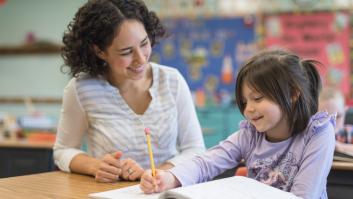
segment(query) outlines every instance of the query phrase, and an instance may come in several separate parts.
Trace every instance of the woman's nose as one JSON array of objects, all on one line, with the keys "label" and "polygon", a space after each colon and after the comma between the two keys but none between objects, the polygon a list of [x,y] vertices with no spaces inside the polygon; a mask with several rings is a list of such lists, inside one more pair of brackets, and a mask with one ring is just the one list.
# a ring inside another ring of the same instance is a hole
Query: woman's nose
[{"label": "woman's nose", "polygon": [[142,50],[141,49],[137,49],[135,52],[134,56],[135,62],[137,62],[139,64],[143,64],[147,61],[145,56]]}]

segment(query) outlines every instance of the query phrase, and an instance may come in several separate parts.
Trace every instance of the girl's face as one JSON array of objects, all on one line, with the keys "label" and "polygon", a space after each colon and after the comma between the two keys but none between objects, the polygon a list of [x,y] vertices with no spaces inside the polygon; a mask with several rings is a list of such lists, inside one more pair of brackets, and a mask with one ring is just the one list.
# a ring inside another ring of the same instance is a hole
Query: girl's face
[{"label": "girl's face", "polygon": [[275,103],[264,96],[260,93],[248,86],[245,82],[242,87],[242,99],[245,106],[244,113],[245,118],[250,121],[250,123],[254,125],[257,131],[266,133],[266,136],[269,141],[281,141],[286,139],[290,137],[289,128],[287,121],[281,110],[280,106]]},{"label": "girl's face", "polygon": [[151,45],[146,31],[143,24],[136,20],[126,20],[122,22],[119,28],[119,31],[117,35],[114,39],[111,45],[104,51],[99,52],[98,56],[107,62],[110,67],[111,72],[108,77],[113,79],[118,82],[122,82],[126,80],[138,80],[145,76],[146,72],[149,67],[148,61],[151,53]]}]

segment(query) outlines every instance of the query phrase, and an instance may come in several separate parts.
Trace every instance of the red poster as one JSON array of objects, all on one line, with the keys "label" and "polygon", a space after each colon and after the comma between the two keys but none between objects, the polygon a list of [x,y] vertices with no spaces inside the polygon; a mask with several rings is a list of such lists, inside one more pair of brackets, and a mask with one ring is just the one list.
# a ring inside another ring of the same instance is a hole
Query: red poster
[{"label": "red poster", "polygon": [[268,47],[283,48],[291,51],[306,59],[314,59],[320,61],[325,67],[318,68],[325,84],[341,89],[348,97],[350,90],[350,68],[349,45],[350,38],[349,23],[349,14],[345,12],[316,12],[318,13],[298,14],[287,14],[269,15],[264,17],[265,33],[265,46]]}]

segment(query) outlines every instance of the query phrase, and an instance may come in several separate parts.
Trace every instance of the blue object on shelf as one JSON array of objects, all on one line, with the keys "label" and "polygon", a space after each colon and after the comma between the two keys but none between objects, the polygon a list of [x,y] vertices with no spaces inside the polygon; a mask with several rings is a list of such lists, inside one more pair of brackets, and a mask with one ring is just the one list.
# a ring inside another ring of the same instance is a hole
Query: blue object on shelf
[{"label": "blue object on shelf", "polygon": [[199,107],[197,110],[197,115],[201,125],[204,139],[206,147],[208,148],[212,147],[216,145],[221,141],[225,139],[230,135],[235,132],[239,129],[239,122],[244,119],[240,112],[238,108],[231,106],[233,107],[209,107],[200,109]]}]

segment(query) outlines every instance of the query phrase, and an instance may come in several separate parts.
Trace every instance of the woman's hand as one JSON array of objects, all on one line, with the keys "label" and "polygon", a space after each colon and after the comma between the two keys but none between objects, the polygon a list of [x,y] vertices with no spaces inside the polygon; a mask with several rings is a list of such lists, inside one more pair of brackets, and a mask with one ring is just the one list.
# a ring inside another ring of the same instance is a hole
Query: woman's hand
[{"label": "woman's hand", "polygon": [[170,189],[180,186],[180,183],[172,173],[168,171],[162,170],[156,170],[156,176],[154,177],[153,178],[151,170],[146,170],[143,174],[141,178],[140,185],[141,190],[146,194],[157,193]]},{"label": "woman's hand", "polygon": [[144,169],[137,163],[132,159],[129,158],[121,161],[122,168],[121,173],[121,177],[126,180],[134,181],[140,179],[142,174],[144,173]]},{"label": "woman's hand", "polygon": [[122,166],[120,158],[122,155],[122,151],[118,151],[112,154],[108,154],[104,155],[102,159],[98,162],[97,167],[95,174],[95,180],[98,182],[115,182],[118,180],[122,173]]}]

